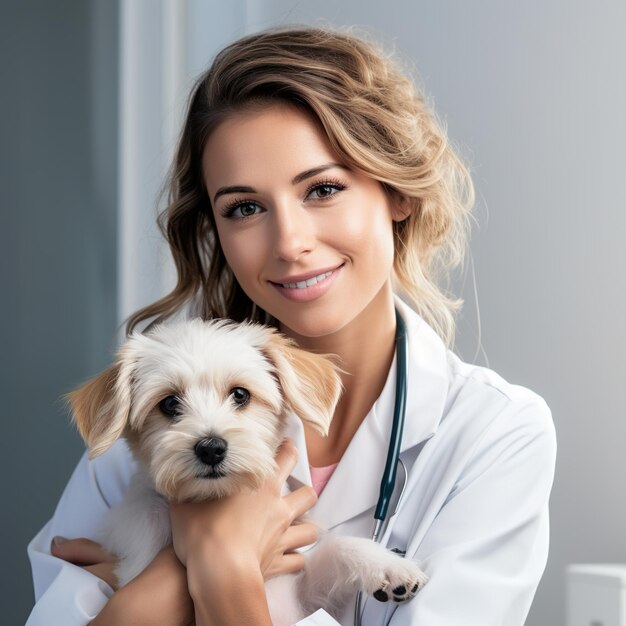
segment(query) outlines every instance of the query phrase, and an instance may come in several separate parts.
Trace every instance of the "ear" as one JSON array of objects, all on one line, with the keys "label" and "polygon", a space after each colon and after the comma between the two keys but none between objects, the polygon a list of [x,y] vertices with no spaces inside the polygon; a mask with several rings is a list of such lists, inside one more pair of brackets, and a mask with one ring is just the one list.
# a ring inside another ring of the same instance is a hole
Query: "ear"
[{"label": "ear", "polygon": [[391,210],[392,220],[396,222],[401,222],[408,218],[412,211],[412,205],[411,198],[395,190],[390,196]]},{"label": "ear", "polygon": [[292,341],[272,331],[262,349],[275,367],[277,376],[287,403],[304,422],[309,424],[323,436],[327,436],[336,405],[342,389],[338,368],[327,355],[319,355],[297,348]]},{"label": "ear", "polygon": [[94,458],[107,450],[121,436],[128,421],[131,404],[131,368],[120,359],[116,364],[88,381],[80,387],[64,396],[65,401],[71,406],[74,421],[89,450],[89,457]]}]

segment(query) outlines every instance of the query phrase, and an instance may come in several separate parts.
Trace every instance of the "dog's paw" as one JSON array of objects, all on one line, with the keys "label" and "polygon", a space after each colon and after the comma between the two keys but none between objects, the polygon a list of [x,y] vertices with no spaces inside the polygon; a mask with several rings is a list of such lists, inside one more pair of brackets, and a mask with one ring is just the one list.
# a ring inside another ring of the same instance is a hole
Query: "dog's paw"
[{"label": "dog's paw", "polygon": [[428,578],[415,562],[390,553],[391,559],[369,581],[367,592],[380,602],[393,601],[399,603],[405,602],[413,598],[416,594],[427,582]]}]

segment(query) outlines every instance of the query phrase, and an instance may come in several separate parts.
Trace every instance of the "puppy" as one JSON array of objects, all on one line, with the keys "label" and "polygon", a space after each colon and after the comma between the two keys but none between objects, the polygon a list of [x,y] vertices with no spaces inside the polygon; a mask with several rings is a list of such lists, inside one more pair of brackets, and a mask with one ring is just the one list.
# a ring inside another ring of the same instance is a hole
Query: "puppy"
[{"label": "puppy", "polygon": [[[284,418],[290,411],[325,436],[342,388],[336,368],[329,359],[301,350],[275,330],[258,324],[193,320],[157,326],[144,334],[135,333],[119,348],[114,365],[67,396],[77,426],[88,447],[92,458],[106,451],[119,438],[124,436],[140,468],[132,479],[123,503],[111,511],[104,523],[100,538],[105,548],[120,558],[116,573],[121,587],[138,575],[171,540],[168,500],[197,501],[228,496],[245,485],[257,486],[276,471],[274,456],[283,436]],[[335,616],[357,591],[402,602],[410,599],[427,580],[415,562],[397,555],[368,539],[325,536],[306,556],[306,567],[300,574],[276,577],[265,584],[274,624],[291,625],[320,607]]]}]

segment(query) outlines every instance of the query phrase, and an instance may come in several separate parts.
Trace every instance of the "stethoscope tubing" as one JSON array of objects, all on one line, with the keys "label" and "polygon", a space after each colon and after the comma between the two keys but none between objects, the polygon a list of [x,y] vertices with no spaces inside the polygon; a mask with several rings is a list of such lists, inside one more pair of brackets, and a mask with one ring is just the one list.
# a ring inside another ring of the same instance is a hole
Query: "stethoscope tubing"
[{"label": "stethoscope tubing", "polygon": [[[407,478],[406,468],[400,458],[400,454],[406,410],[408,337],[405,322],[396,308],[396,332],[395,336],[396,358],[396,386],[393,421],[385,468],[381,480],[379,497],[374,515],[375,523],[372,538],[375,542],[380,542],[385,519],[387,519],[388,511],[396,481],[398,462],[402,465],[404,472],[404,480],[402,490],[395,508],[396,511],[406,486]],[[354,622],[355,626],[361,626],[361,591],[357,591],[355,605]]]}]

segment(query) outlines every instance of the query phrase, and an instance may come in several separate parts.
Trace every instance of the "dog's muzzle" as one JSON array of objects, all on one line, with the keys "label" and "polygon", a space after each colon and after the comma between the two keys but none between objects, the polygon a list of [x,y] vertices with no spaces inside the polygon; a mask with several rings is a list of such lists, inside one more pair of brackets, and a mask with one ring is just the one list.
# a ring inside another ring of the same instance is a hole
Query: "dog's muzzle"
[{"label": "dog's muzzle", "polygon": [[219,437],[209,437],[198,441],[194,447],[195,456],[206,465],[213,467],[221,463],[224,458],[225,457],[228,445],[226,441]]}]

